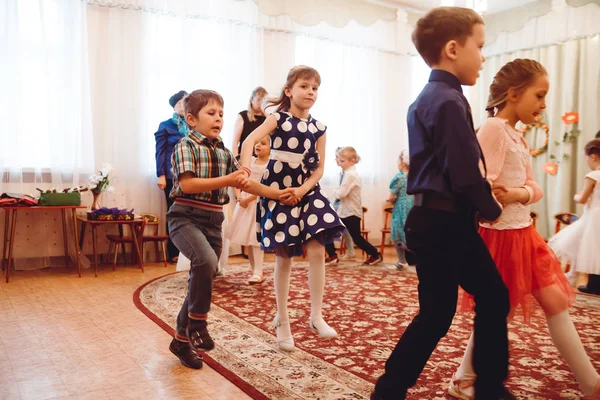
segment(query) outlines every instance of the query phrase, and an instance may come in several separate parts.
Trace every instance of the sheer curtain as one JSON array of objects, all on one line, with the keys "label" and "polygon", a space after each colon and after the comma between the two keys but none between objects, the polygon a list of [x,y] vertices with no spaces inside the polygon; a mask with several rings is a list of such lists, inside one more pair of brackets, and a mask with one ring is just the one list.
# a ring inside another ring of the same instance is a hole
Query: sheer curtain
[{"label": "sheer curtain", "polygon": [[86,4],[79,1],[71,2],[25,0],[7,0],[0,13],[0,48],[4,58],[0,65],[0,84],[2,91],[0,98],[0,118],[5,122],[0,150],[0,192],[34,193],[36,187],[58,187],[65,188],[87,183],[87,174],[94,171],[93,136],[91,118],[87,47]]}]

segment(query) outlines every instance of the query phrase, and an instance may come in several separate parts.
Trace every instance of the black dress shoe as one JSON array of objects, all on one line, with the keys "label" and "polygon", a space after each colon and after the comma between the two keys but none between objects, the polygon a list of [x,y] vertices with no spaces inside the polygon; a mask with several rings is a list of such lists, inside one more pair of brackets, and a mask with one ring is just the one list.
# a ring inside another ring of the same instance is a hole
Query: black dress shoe
[{"label": "black dress shoe", "polygon": [[584,286],[578,286],[577,288],[580,292],[588,294],[600,295],[600,290],[593,290],[596,288],[590,288],[589,284]]},{"label": "black dress shoe", "polygon": [[173,339],[169,347],[169,350],[180,359],[181,362],[186,366],[193,369],[201,369],[203,365],[203,361],[201,356],[196,353],[187,342],[183,342]]},{"label": "black dress shoe", "polygon": [[209,334],[207,329],[207,325],[206,321],[202,321],[197,324],[192,325],[187,327],[187,336],[189,340],[189,343],[192,349],[197,352],[207,352],[214,349],[215,345],[213,340]]}]

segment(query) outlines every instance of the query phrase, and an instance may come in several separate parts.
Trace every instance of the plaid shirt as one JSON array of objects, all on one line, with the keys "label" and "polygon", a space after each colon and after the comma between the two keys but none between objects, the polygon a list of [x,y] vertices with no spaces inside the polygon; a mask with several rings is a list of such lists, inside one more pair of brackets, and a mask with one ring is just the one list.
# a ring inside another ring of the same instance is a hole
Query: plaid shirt
[{"label": "plaid shirt", "polygon": [[224,147],[223,141],[219,138],[212,140],[197,132],[191,131],[189,135],[180,140],[174,148],[172,156],[172,164],[173,188],[170,193],[170,197],[175,198],[181,198],[213,204],[222,205],[229,203],[229,196],[227,192],[227,187],[207,192],[189,194],[184,194],[179,185],[179,179],[180,175],[188,171],[193,173],[196,178],[215,178],[224,176],[241,168],[231,151]]}]

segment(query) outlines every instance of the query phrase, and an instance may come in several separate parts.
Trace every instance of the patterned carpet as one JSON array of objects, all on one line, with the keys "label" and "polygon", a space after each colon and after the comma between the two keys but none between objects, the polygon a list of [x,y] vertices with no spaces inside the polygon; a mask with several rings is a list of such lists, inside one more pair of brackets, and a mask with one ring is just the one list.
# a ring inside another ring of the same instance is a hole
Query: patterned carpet
[{"label": "patterned carpet", "polygon": [[[213,367],[256,399],[368,399],[376,378],[381,374],[384,363],[401,334],[418,310],[416,274],[409,272],[400,272],[389,266],[368,267],[349,263],[328,267],[324,317],[341,335],[331,340],[320,339],[307,328],[310,310],[306,263],[300,262],[293,267],[289,307],[295,341],[299,350],[289,354],[278,350],[270,323],[276,310],[272,277],[273,265],[266,264],[266,282],[258,287],[245,285],[249,269],[247,265],[231,265],[225,276],[215,280],[209,328],[217,346],[205,359]],[[573,376],[551,342],[541,310],[536,309],[530,325],[523,324],[518,320],[510,325],[511,355],[511,368],[508,386],[519,397],[525,399],[577,399],[581,394]],[[471,329],[472,314],[457,314],[449,333],[439,344],[415,387],[411,389],[409,399],[451,399],[446,393],[448,380],[459,364]],[[181,272],[161,277],[142,286],[133,297],[138,307],[171,334],[187,285],[187,272]],[[600,370],[600,298],[579,295],[571,314],[584,344],[596,368]]]}]

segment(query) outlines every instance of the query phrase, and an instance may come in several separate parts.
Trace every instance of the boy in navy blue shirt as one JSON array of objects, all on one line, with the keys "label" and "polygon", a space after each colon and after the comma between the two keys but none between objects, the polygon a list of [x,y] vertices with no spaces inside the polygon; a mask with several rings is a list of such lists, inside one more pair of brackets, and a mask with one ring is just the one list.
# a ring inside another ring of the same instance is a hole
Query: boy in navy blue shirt
[{"label": "boy in navy blue shirt", "polygon": [[419,20],[412,36],[415,47],[432,70],[428,83],[410,108],[407,116],[411,168],[408,176],[407,193],[415,195],[415,205],[409,213],[405,227],[409,262],[416,265],[419,282],[419,313],[407,328],[385,365],[385,372],[378,381],[371,399],[404,399],[408,388],[414,385],[438,342],[448,331],[455,313],[459,286],[474,296],[476,301],[474,363],[477,379],[475,383],[475,398],[489,400],[514,398],[503,386],[508,370],[508,348],[506,320],[509,310],[508,292],[489,253],[476,228],[476,216],[494,222],[503,210],[492,194],[490,185],[481,170],[485,170],[485,163],[475,135],[469,105],[462,92],[461,85],[475,85],[484,59],[482,55],[485,33],[482,18],[471,9],[440,6]]}]

